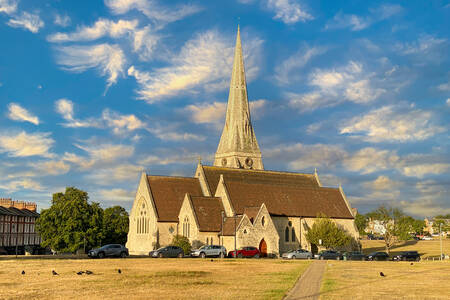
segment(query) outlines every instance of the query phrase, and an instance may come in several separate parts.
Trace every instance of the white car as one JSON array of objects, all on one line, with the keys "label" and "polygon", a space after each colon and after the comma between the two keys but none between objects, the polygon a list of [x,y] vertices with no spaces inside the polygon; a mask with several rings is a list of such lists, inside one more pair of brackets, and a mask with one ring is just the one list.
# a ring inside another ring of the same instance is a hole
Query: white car
[{"label": "white car", "polygon": [[200,257],[202,258],[215,256],[213,257],[220,257],[222,258],[226,256],[227,252],[226,248],[222,246],[216,245],[205,245],[200,248],[195,250],[191,250],[191,256],[196,257]]},{"label": "white car", "polygon": [[282,254],[282,258],[287,259],[299,259],[297,258],[306,259],[312,259],[313,257],[312,253],[306,250],[300,249],[296,250],[295,250]]},{"label": "white car", "polygon": [[433,240],[433,238],[428,236],[425,236],[421,239],[424,240]]}]

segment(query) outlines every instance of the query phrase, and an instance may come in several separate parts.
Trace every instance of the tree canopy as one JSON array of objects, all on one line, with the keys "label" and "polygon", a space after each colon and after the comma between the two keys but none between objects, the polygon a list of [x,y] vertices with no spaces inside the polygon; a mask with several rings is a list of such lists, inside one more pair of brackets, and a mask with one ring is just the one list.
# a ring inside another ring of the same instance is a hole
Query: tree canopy
[{"label": "tree canopy", "polygon": [[319,216],[312,226],[306,234],[306,238],[311,244],[320,245],[320,239],[322,246],[328,249],[336,249],[348,246],[352,246],[353,238],[345,230],[341,228],[334,222],[329,218],[325,216]]},{"label": "tree canopy", "polygon": [[105,209],[103,215],[103,237],[102,244],[109,244],[113,243],[120,244],[125,244],[127,240],[127,237],[129,225],[129,219],[127,211],[123,207],[119,206],[114,206]]},{"label": "tree canopy", "polygon": [[188,238],[184,236],[180,235],[175,235],[170,245],[177,246],[183,249],[185,255],[191,254],[190,253],[191,249],[191,245]]},{"label": "tree canopy", "polygon": [[358,213],[357,213],[355,217],[355,224],[360,234],[362,235],[366,234],[365,232],[365,228],[366,228],[368,223],[368,219],[366,215],[362,215]]}]

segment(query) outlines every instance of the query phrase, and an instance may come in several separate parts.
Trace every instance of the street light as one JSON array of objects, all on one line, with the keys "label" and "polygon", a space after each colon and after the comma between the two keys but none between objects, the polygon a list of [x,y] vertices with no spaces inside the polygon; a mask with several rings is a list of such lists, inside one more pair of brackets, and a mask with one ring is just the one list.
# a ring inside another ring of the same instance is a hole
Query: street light
[{"label": "street light", "polygon": [[439,224],[439,228],[440,244],[440,259],[442,262],[443,257],[442,242],[442,223]]}]

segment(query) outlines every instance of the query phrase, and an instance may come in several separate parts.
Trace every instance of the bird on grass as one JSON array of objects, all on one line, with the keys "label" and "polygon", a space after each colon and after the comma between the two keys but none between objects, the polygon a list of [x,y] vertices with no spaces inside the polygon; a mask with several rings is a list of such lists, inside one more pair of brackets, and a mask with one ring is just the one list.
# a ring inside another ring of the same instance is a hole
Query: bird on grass
[{"label": "bird on grass", "polygon": [[379,273],[381,277],[386,277],[386,275],[382,272]]},{"label": "bird on grass", "polygon": [[411,265],[413,265],[412,261],[410,264]]},{"label": "bird on grass", "polygon": [[23,269],[21,273],[23,275],[25,275],[25,271]]},{"label": "bird on grass", "polygon": [[213,262],[213,259],[211,259],[211,262]]},{"label": "bird on grass", "polygon": [[87,270],[85,271],[86,275],[90,275],[94,273],[93,272],[89,270]]},{"label": "bird on grass", "polygon": [[52,275],[60,275],[54,270],[52,270]]},{"label": "bird on grass", "polygon": [[75,274],[79,275],[82,275],[84,272],[85,271],[80,271]]},{"label": "bird on grass", "polygon": [[122,273],[121,269],[118,269],[117,271],[120,275]]}]

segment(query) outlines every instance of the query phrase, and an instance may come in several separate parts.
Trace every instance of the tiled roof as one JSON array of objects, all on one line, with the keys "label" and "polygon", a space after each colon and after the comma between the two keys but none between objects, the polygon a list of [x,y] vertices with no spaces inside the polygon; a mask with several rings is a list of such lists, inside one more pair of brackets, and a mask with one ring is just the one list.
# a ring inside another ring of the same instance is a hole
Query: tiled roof
[{"label": "tiled roof", "polygon": [[236,181],[247,183],[269,184],[272,185],[286,186],[319,187],[319,185],[314,174],[307,174],[283,172],[260,170],[251,170],[232,168],[209,166],[202,166],[211,192],[214,196],[221,175],[223,175],[225,182]]},{"label": "tiled roof", "polygon": [[272,184],[248,183],[233,181],[224,181],[230,197],[231,202],[236,214],[240,214],[244,213],[246,207],[260,207],[264,202],[271,215],[311,217],[316,217],[320,212],[332,218],[353,218],[339,189],[319,187],[314,188],[308,187],[285,186]]},{"label": "tiled roof", "polygon": [[213,197],[199,197],[191,196],[192,203],[199,225],[199,231],[208,232],[221,232],[221,219],[222,215],[221,212],[224,211],[221,199]]},{"label": "tiled roof", "polygon": [[193,196],[203,196],[199,181],[197,178],[183,177],[153,176],[148,176],[148,181],[153,199],[155,204],[158,216],[158,221],[167,222],[178,222],[178,216],[185,194],[188,193]]},{"label": "tiled roof", "polygon": [[243,213],[247,215],[249,219],[253,222],[257,215],[260,209],[260,207],[256,207],[257,206],[253,207],[245,207]]},{"label": "tiled roof", "polygon": [[235,224],[237,229],[238,226],[242,219],[242,216],[237,216],[236,219],[232,218],[225,218],[224,220],[223,235],[226,236],[234,236],[235,232]]},{"label": "tiled roof", "polygon": [[34,212],[27,209],[20,209],[13,207],[6,207],[0,206],[0,215],[8,215],[26,217],[39,217],[39,213]]}]

